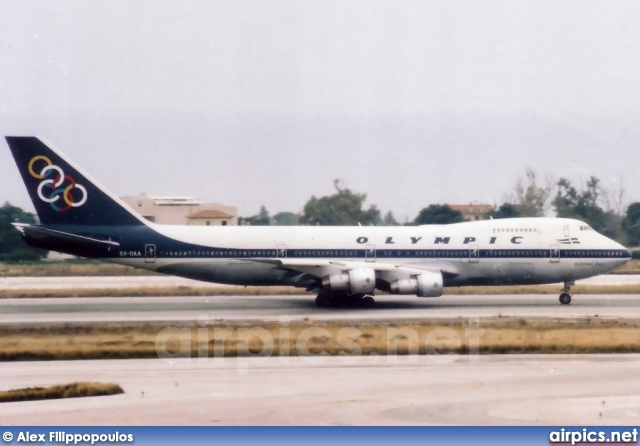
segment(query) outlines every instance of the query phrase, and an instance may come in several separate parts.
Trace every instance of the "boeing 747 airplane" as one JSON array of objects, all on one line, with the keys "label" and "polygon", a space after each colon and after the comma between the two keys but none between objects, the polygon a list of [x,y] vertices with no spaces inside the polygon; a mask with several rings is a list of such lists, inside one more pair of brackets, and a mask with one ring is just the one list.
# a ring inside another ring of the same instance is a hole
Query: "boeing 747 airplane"
[{"label": "boeing 747 airplane", "polygon": [[317,292],[316,303],[321,306],[336,305],[343,301],[357,302],[363,306],[374,305],[373,294],[378,290],[393,294],[438,297],[443,294],[443,288],[476,285],[500,285],[564,283],[560,303],[571,303],[570,287],[578,280],[605,273],[627,262],[632,256],[627,249],[578,220],[555,218],[518,218],[408,227],[288,227],[178,226],[160,225],[147,221],[95,181],[49,144],[37,137],[5,137],[39,217],[39,224],[13,223],[29,245],[72,255],[96,259],[193,279],[224,284],[265,286],[286,285]]}]

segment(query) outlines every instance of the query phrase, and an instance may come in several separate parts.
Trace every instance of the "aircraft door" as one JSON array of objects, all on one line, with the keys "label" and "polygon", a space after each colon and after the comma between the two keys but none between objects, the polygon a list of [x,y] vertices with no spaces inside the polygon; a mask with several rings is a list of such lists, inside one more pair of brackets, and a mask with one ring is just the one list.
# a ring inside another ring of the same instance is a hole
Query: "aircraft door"
[{"label": "aircraft door", "polygon": [[366,246],[365,253],[365,261],[370,262],[375,262],[376,260],[376,249],[375,245],[371,244],[367,244]]},{"label": "aircraft door", "polygon": [[156,252],[156,248],[155,244],[146,244],[145,247],[145,263],[155,263]]},{"label": "aircraft door", "polygon": [[550,248],[550,261],[553,263],[558,263],[560,259],[560,249],[559,245],[551,245]]},{"label": "aircraft door", "polygon": [[286,258],[287,256],[287,248],[285,244],[279,244],[277,245],[276,254],[276,258]]},{"label": "aircraft door", "polygon": [[479,246],[476,244],[473,244],[469,245],[469,262],[471,263],[475,263],[479,262],[479,252],[480,254]]}]

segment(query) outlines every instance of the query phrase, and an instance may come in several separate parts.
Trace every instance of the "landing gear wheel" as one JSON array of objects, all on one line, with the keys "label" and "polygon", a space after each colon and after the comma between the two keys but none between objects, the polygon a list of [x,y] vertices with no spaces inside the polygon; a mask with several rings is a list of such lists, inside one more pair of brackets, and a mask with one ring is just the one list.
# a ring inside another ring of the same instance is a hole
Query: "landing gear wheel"
[{"label": "landing gear wheel", "polygon": [[561,304],[566,305],[570,304],[571,300],[570,290],[572,285],[575,285],[575,282],[571,281],[572,282],[564,282],[564,286],[562,290],[562,294],[560,295],[559,300]]},{"label": "landing gear wheel", "polygon": [[319,293],[315,300],[316,305],[320,307],[327,307],[335,305],[335,299],[331,294],[325,293]]},{"label": "landing gear wheel", "polygon": [[362,308],[371,308],[376,304],[373,296],[361,294],[354,294],[350,295],[345,293],[337,293],[325,290],[324,290],[319,293],[315,299],[316,305],[320,307],[339,307]]},{"label": "landing gear wheel", "polygon": [[371,308],[375,305],[375,301],[373,297],[368,295],[367,295],[363,297],[361,301],[361,306],[365,308]]}]

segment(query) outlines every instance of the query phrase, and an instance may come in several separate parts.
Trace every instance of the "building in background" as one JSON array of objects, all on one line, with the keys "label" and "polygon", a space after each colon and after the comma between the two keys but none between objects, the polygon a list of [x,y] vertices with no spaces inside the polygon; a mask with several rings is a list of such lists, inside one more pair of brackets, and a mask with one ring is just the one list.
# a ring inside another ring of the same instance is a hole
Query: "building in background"
[{"label": "building in background", "polygon": [[187,224],[190,225],[217,226],[237,225],[237,215],[224,212],[219,210],[211,209],[204,209],[188,216],[187,217]]},{"label": "building in background", "polygon": [[449,205],[450,208],[454,210],[459,211],[463,214],[463,218],[467,221],[473,221],[485,219],[485,214],[493,209],[493,205],[481,204],[468,204],[464,205]]},{"label": "building in background", "polygon": [[190,197],[170,196],[160,197],[148,196],[144,193],[139,196],[133,197],[123,197],[122,200],[147,220],[160,224],[187,225],[200,225],[215,226],[238,225],[237,206],[221,203],[208,203]]}]

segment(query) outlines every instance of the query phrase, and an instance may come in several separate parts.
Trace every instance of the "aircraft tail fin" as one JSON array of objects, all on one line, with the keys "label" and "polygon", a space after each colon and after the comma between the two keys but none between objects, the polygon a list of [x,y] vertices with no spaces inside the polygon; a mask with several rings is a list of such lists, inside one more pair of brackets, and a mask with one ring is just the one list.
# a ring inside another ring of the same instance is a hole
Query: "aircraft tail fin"
[{"label": "aircraft tail fin", "polygon": [[36,137],[23,137],[7,136],[6,139],[41,223],[47,225],[120,226],[125,225],[146,225],[145,220],[137,214],[119,199],[102,187],[51,145]]}]

